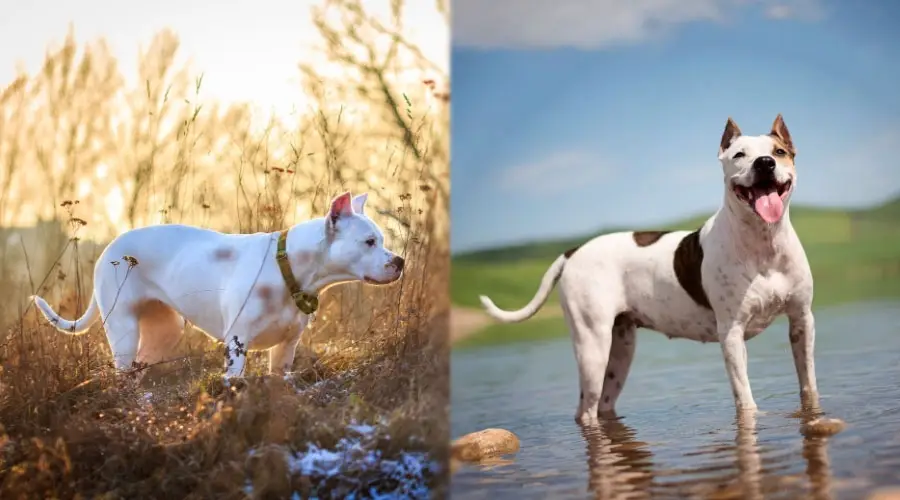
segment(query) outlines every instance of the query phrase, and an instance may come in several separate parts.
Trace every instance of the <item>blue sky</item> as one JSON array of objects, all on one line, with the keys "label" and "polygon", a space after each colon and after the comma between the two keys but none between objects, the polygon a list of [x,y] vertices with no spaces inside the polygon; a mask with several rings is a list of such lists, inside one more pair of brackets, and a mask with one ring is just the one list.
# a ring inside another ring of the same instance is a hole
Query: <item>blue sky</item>
[{"label": "blue sky", "polygon": [[458,0],[454,5],[452,52],[452,238],[455,251],[589,233],[608,226],[647,227],[717,208],[723,197],[722,171],[715,154],[726,119],[732,115],[745,134],[767,134],[776,115],[781,112],[798,148],[796,203],[835,206],[867,206],[900,194],[900,37],[894,31],[900,20],[900,2],[831,2],[824,0],[668,0],[547,2],[543,0]]}]

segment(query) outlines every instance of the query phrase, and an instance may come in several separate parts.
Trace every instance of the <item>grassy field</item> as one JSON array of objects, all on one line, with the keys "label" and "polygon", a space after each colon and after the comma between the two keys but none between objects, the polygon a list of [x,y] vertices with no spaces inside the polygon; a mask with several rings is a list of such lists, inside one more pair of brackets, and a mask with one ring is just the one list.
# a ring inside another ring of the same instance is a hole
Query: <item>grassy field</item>
[{"label": "grassy field", "polygon": [[[446,485],[449,404],[447,330],[448,302],[448,112],[447,105],[430,108],[427,86],[401,86],[391,76],[401,64],[392,58],[357,59],[357,53],[379,54],[372,34],[400,28],[368,17],[368,4],[345,0],[328,4],[346,11],[335,19],[317,17],[330,60],[348,65],[353,78],[314,75],[314,68],[304,68],[306,88],[316,104],[294,122],[251,127],[251,106],[204,99],[201,76],[177,65],[178,37],[163,31],[152,40],[140,63],[136,87],[127,87],[118,65],[102,43],[78,44],[70,34],[61,47],[48,51],[42,71],[21,76],[0,90],[0,498],[366,498],[377,494],[417,499],[440,496]],[[324,214],[329,200],[344,190],[369,193],[366,211],[384,229],[386,246],[406,257],[404,276],[398,284],[380,288],[351,282],[325,291],[313,326],[305,332],[291,374],[285,378],[264,376],[266,353],[251,353],[242,389],[226,388],[221,383],[224,347],[190,327],[168,361],[142,369],[148,371],[139,388],[126,375],[116,374],[100,321],[81,337],[60,334],[33,310],[25,299],[36,291],[47,299],[64,318],[78,317],[89,301],[93,266],[106,241],[123,229],[173,221],[238,233],[269,232]],[[421,56],[414,48],[396,48],[392,53],[409,72]],[[365,109],[359,120],[346,120],[346,110]]]},{"label": "grassy field", "polygon": [[[808,254],[816,284],[814,306],[818,307],[865,299],[900,296],[900,197],[890,202],[865,210],[844,210],[794,206],[791,210],[791,218]],[[480,307],[478,295],[489,295],[499,307],[516,308],[523,306],[531,299],[544,272],[559,254],[594,235],[564,240],[538,243],[454,255],[452,260],[451,295],[454,307]],[[501,344],[512,341],[535,339],[566,335],[567,331],[562,316],[538,318],[518,325],[491,325],[455,344],[459,348]],[[649,229],[697,229],[708,216],[703,215]],[[558,310],[558,296],[554,290],[544,310]]]}]

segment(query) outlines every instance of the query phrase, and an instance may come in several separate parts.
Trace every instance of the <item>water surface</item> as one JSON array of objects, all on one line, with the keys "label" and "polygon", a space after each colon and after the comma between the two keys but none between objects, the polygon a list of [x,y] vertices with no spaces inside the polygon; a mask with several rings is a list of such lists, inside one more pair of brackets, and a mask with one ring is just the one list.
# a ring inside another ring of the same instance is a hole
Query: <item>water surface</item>
[{"label": "water surface", "polygon": [[749,370],[752,387],[760,412],[754,420],[738,425],[719,345],[669,339],[657,333],[643,330],[638,335],[636,356],[624,391],[616,406],[620,418],[586,434],[573,421],[579,394],[576,367],[569,338],[454,352],[452,362],[452,430],[454,437],[490,427],[506,428],[521,438],[521,449],[517,454],[484,464],[463,466],[451,479],[454,498],[646,498],[650,497],[711,498],[861,498],[876,486],[900,485],[900,308],[898,302],[870,302],[819,310],[817,316],[816,368],[822,408],[826,415],[846,421],[847,429],[832,438],[804,438],[800,433],[798,384],[789,345],[786,320],[777,323],[748,343]]}]

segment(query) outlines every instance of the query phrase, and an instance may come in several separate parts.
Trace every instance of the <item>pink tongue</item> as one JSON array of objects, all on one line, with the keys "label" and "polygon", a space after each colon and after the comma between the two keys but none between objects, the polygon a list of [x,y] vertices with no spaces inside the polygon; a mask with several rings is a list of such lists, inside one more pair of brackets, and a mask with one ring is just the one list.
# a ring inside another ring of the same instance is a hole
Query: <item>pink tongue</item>
[{"label": "pink tongue", "polygon": [[775,223],[782,217],[784,209],[783,203],[781,198],[775,190],[771,192],[760,194],[756,199],[754,205],[755,210],[760,217],[767,223]]}]

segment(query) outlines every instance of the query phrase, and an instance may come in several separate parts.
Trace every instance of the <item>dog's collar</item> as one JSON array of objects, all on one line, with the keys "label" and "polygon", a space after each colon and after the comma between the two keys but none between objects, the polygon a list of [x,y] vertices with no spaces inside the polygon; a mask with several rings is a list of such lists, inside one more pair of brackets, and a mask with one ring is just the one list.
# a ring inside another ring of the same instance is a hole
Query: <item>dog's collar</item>
[{"label": "dog's collar", "polygon": [[319,303],[316,295],[304,292],[296,280],[291,267],[286,248],[288,229],[280,231],[277,245],[276,258],[279,267],[284,281],[289,291],[294,302],[300,311],[308,315],[314,313],[318,308]]}]

